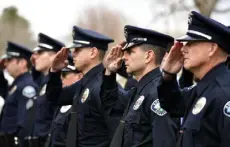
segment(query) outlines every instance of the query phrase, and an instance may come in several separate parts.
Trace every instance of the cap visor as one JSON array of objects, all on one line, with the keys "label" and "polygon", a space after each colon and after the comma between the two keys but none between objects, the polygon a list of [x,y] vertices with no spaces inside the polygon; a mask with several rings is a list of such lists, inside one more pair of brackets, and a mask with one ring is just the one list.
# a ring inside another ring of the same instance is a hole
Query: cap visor
[{"label": "cap visor", "polygon": [[205,39],[197,38],[187,35],[183,35],[185,36],[182,36],[176,39],[177,41],[182,42],[195,41],[204,41],[208,39]]},{"label": "cap visor", "polygon": [[35,48],[31,51],[35,52],[43,50],[42,48],[38,47]]}]

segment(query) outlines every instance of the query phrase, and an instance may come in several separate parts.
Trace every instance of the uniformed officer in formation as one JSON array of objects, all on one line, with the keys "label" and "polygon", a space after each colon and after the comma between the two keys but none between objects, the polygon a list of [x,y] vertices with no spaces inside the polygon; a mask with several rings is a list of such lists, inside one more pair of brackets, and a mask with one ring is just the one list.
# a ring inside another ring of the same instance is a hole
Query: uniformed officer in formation
[{"label": "uniformed officer in formation", "polygon": [[[156,31],[127,25],[125,29],[125,35],[126,41],[112,48],[104,58],[109,43],[114,42],[111,38],[91,30],[84,29],[76,26],[73,27],[73,46],[65,48],[63,43],[39,32],[38,46],[32,52],[27,48],[12,42],[7,43],[6,55],[0,58],[0,108],[1,106],[1,98],[5,102],[0,119],[0,147],[112,147],[131,147],[135,146],[152,147],[228,147],[230,143],[230,95],[228,91],[230,87],[229,55],[230,51],[230,31],[228,27],[214,20],[192,11],[189,16],[189,21],[187,34],[176,41],[170,36]],[[129,88],[124,89],[115,81],[117,73],[129,78],[134,81]],[[4,68],[15,80],[10,86],[3,74]],[[184,118],[180,127],[175,123],[174,118]],[[73,57],[74,68],[70,66],[71,61],[67,60],[70,53]],[[72,71],[80,71],[83,75],[77,74],[77,79],[74,78]],[[182,70],[181,80],[177,81],[177,73]],[[197,83],[193,85],[193,78]],[[33,67],[30,75],[31,64]],[[104,66],[101,64],[104,59]]]},{"label": "uniformed officer in formation", "polygon": [[[229,39],[230,33],[227,27],[212,19],[206,17],[194,11],[190,13],[187,34],[179,39],[178,40],[171,49],[169,54],[162,66],[162,70],[163,68],[161,83],[158,88],[159,97],[162,107],[174,115],[179,116],[184,116],[184,120],[181,128],[179,137],[177,140],[177,147],[228,147],[230,143],[230,92],[229,94],[230,83],[229,70],[225,67],[225,62],[230,52],[229,45],[230,47]],[[175,81],[176,75],[183,66],[185,68],[193,73],[198,82],[197,85],[182,90],[179,90],[176,80]],[[184,45],[180,42],[187,42]]]},{"label": "uniformed officer in formation", "polygon": [[[66,106],[62,106],[58,107],[57,111],[56,111],[54,119],[51,130],[51,134],[50,145],[52,147],[65,147],[66,143],[66,137],[68,129],[69,122],[70,118],[71,110],[72,105],[64,105]],[[73,64],[73,60],[71,56],[69,56],[68,59],[68,66],[62,69],[61,72],[61,79],[63,84],[61,85],[64,87],[69,86],[78,81],[83,77],[83,74],[76,69]]]},{"label": "uniformed officer in formation", "polygon": [[5,104],[1,121],[1,132],[3,133],[3,137],[1,137],[1,146],[8,147],[13,147],[17,145],[24,147],[24,140],[26,137],[31,135],[29,131],[29,127],[31,127],[27,125],[28,116],[28,112],[34,105],[34,99],[37,93],[37,87],[33,80],[32,76],[29,72],[30,66],[31,68],[30,58],[32,51],[22,46],[12,42],[8,42],[6,51],[7,59],[6,68],[10,75],[15,79],[13,83],[10,87],[6,97]]},{"label": "uniformed officer in formation", "polygon": [[56,109],[56,105],[54,105],[50,102],[47,99],[45,95],[46,88],[47,86],[49,69],[54,58],[56,54],[64,45],[63,43],[45,34],[39,32],[38,37],[38,45],[33,51],[35,56],[33,60],[34,60],[34,66],[36,71],[41,73],[41,77],[36,77],[35,81],[36,81],[39,86],[39,91],[38,96],[36,100],[36,108],[34,116],[35,116],[35,119],[33,131],[33,144],[38,144],[38,147],[44,147],[46,141],[47,141],[51,126],[54,114]]},{"label": "uniformed officer in formation", "polygon": [[[47,94],[55,90],[55,92],[62,91],[59,94],[59,99],[54,97],[53,101],[57,101],[63,105],[72,105],[71,118],[69,123],[69,127],[67,135],[66,146],[69,147],[96,147],[105,147],[109,146],[111,139],[111,135],[103,113],[101,110],[101,105],[99,93],[100,91],[101,78],[102,72],[104,68],[102,62],[105,52],[108,48],[109,43],[113,42],[113,39],[101,34],[94,31],[85,29],[75,26],[73,28],[73,46],[69,47],[69,49],[63,48],[56,56],[53,62],[50,72],[50,78],[47,89]],[[67,58],[69,50],[71,50],[75,66],[78,70],[84,74],[83,78],[75,84],[68,87],[62,89],[60,77],[60,70],[66,66],[66,62],[65,61]]]},{"label": "uniformed officer in formation", "polygon": [[[176,142],[176,133],[177,127],[165,110],[161,109],[157,95],[157,88],[161,73],[159,67],[164,56],[167,50],[174,43],[174,38],[156,31],[127,25],[124,29],[125,29],[126,44],[115,46],[117,47],[112,48],[105,60],[105,74],[103,77],[103,81],[101,91],[102,104],[105,109],[112,118],[114,113],[116,113],[117,104],[119,103],[124,105],[123,116],[117,129],[110,147],[129,147],[133,146],[158,147],[166,146],[170,147],[174,147]],[[133,89],[132,89],[127,93],[121,93],[118,89],[116,82],[115,72],[120,68],[122,59],[125,63],[126,67],[126,71],[134,76],[138,82]]]}]

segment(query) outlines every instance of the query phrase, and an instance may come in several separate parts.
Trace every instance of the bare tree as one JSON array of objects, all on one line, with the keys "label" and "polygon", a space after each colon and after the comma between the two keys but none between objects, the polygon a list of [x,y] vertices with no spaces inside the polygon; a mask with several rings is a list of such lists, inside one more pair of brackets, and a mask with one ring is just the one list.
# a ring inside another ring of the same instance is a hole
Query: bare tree
[{"label": "bare tree", "polygon": [[9,7],[4,9],[2,14],[0,17],[0,54],[2,54],[3,53],[6,46],[6,41],[10,40],[24,45],[28,47],[32,47],[35,45],[35,41],[32,38],[33,35],[32,34],[30,30],[30,25],[28,21],[23,17],[18,15],[18,11],[17,8],[13,7]]}]

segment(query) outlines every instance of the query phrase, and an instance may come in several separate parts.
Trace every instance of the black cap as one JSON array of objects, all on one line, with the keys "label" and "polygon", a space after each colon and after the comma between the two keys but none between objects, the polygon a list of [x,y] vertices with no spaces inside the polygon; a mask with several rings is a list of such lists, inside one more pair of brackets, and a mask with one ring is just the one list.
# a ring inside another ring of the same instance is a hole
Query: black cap
[{"label": "black cap", "polygon": [[157,45],[162,47],[166,49],[167,49],[172,46],[174,42],[174,38],[168,35],[164,34],[161,33],[153,30],[136,27],[134,26],[127,25],[124,27],[124,31],[126,40],[126,44],[124,48],[122,49],[124,50],[144,43],[148,44]]},{"label": "black cap", "polygon": [[39,33],[38,36],[38,46],[32,51],[51,51],[58,52],[61,48],[65,46],[65,44],[49,36],[42,33]]},{"label": "black cap", "polygon": [[25,58],[23,59],[29,60],[32,54],[32,51],[29,49],[23,46],[13,42],[9,41],[8,40],[7,45],[6,54],[1,57],[4,58]]},{"label": "black cap", "polygon": [[230,32],[229,28],[222,24],[212,19],[202,15],[197,12],[193,11],[189,14],[188,23],[188,29],[186,35],[179,38],[177,40],[182,42],[183,41],[208,41],[217,43],[222,49],[229,53],[230,53],[230,44],[229,40],[230,36]]},{"label": "black cap", "polygon": [[73,58],[70,53],[68,56],[68,62],[69,62],[68,66],[62,69],[61,71],[64,72],[72,72],[79,73],[80,71],[75,68],[77,67],[75,67],[73,62]]},{"label": "black cap", "polygon": [[73,45],[67,48],[76,48],[91,47],[95,47],[101,50],[102,50],[106,51],[108,48],[108,44],[112,42],[114,42],[114,40],[106,36],[94,31],[81,28],[80,27],[74,26],[72,32],[73,41]]}]

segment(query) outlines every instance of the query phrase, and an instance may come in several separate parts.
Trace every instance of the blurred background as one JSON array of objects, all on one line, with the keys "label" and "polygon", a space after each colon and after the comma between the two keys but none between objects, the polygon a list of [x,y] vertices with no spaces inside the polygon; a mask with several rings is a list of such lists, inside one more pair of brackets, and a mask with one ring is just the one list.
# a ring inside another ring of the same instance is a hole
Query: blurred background
[{"label": "blurred background", "polygon": [[42,32],[64,42],[68,45],[71,43],[71,31],[74,24],[85,28],[92,29],[110,36],[116,40],[116,43],[124,39],[123,30],[124,25],[129,24],[156,30],[169,34],[175,37],[177,37],[185,33],[187,28],[187,19],[189,11],[194,10],[198,11],[207,16],[216,19],[226,25],[230,25],[230,0],[0,0],[0,55],[5,51],[5,43],[8,39],[32,48],[36,46],[37,33]]}]

